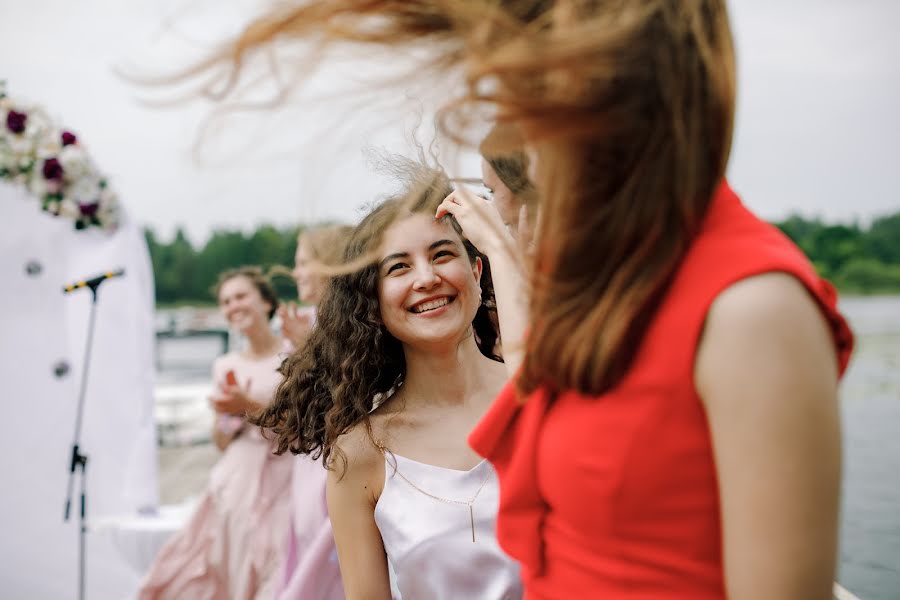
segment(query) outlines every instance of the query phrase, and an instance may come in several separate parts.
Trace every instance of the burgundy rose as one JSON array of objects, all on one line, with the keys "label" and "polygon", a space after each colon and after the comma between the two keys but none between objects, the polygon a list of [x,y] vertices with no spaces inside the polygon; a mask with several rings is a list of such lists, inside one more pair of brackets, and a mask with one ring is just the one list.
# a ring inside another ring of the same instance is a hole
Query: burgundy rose
[{"label": "burgundy rose", "polygon": [[42,168],[42,172],[46,180],[57,181],[62,180],[64,171],[62,166],[57,158],[50,158],[45,160]]},{"label": "burgundy rose", "polygon": [[72,133],[68,131],[64,131],[61,136],[62,144],[64,146],[75,144],[77,141],[77,137]]},{"label": "burgundy rose", "polygon": [[79,206],[80,214],[86,217],[91,217],[95,216],[98,211],[99,207],[99,203],[80,203]]},{"label": "burgundy rose", "polygon": [[7,114],[6,124],[8,129],[15,134],[20,134],[25,131],[27,119],[27,114],[11,110]]}]

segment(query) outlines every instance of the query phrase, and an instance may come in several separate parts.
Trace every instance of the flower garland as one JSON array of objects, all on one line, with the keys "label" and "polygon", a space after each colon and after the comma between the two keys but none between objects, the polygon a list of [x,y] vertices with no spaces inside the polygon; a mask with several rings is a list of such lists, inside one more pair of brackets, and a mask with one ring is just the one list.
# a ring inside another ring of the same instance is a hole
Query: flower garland
[{"label": "flower garland", "polygon": [[95,227],[111,231],[117,227],[120,215],[118,197],[110,188],[106,179],[98,170],[77,137],[69,131],[60,129],[40,106],[27,106],[14,102],[6,95],[6,83],[0,79],[0,179],[25,186],[28,191],[41,202],[42,209],[51,214],[72,219],[77,230]]}]

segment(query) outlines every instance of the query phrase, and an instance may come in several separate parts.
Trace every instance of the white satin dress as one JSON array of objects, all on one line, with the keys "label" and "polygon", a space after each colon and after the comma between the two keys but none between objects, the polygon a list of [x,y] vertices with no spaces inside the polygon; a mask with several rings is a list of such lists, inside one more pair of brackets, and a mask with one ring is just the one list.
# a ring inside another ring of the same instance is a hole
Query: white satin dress
[{"label": "white satin dress", "polygon": [[523,597],[518,565],[501,550],[496,539],[496,521],[499,504],[499,488],[496,474],[489,462],[483,461],[467,472],[425,464],[387,452],[384,488],[375,508],[375,520],[381,534],[393,577],[392,590],[404,600],[515,600]]}]

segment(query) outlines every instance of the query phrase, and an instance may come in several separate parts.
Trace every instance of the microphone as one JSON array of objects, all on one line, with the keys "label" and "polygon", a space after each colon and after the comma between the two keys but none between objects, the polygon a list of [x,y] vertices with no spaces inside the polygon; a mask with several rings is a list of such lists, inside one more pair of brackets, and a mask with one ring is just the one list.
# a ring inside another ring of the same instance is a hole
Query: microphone
[{"label": "microphone", "polygon": [[101,283],[107,279],[123,276],[125,271],[121,268],[114,271],[109,271],[89,279],[78,281],[63,287],[63,292],[67,294],[82,288],[87,288],[96,289]]}]

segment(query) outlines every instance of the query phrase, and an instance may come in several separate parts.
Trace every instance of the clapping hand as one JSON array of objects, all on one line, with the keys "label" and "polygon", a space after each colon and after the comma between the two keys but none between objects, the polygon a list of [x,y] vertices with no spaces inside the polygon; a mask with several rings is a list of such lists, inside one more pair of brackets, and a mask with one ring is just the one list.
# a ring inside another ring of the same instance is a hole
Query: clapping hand
[{"label": "clapping hand", "polygon": [[219,385],[218,393],[210,397],[210,403],[212,407],[217,413],[241,416],[254,412],[259,409],[261,405],[252,400],[249,394],[250,378],[242,388],[239,384],[231,384],[224,382]]}]

